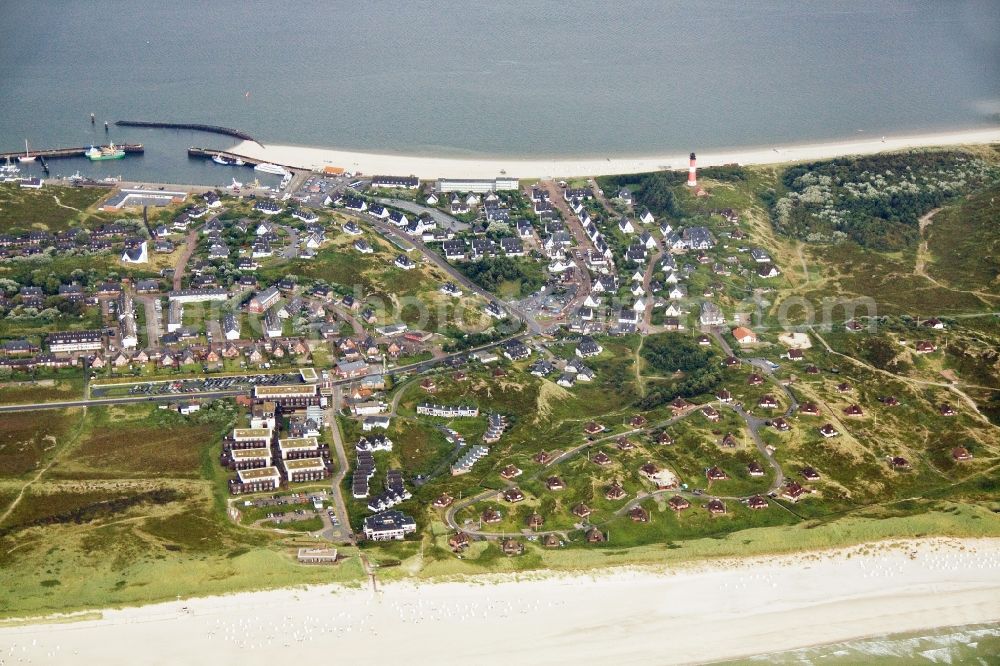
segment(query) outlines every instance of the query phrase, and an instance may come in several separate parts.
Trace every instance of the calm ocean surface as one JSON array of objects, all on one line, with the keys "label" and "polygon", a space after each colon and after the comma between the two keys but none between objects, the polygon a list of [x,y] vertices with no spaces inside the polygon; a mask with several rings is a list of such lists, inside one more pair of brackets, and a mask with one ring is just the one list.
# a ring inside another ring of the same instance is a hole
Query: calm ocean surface
[{"label": "calm ocean surface", "polygon": [[[856,136],[859,129],[872,136],[997,124],[1000,105],[1000,2],[689,0],[466,3],[454,0],[355,3],[309,0],[287,3],[216,0],[210,3],[168,3],[145,0],[56,0],[18,3],[0,0],[0,145],[6,150],[22,149],[25,137],[36,147],[72,146],[104,141],[103,120],[123,119],[201,122],[241,128],[261,141],[440,155],[605,156],[738,146],[771,145]],[[111,139],[146,143],[146,156],[98,166],[79,160],[52,162],[53,172],[124,175],[137,180],[224,183],[236,172],[185,157],[188,145],[224,148],[233,142],[215,135],[116,129],[112,124]]]}]

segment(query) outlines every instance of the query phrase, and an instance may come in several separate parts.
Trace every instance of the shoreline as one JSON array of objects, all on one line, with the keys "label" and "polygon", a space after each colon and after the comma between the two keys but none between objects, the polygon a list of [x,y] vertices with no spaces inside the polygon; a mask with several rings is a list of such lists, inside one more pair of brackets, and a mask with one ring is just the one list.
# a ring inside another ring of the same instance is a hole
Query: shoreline
[{"label": "shoreline", "polygon": [[[579,178],[687,168],[688,153],[666,154],[648,156],[521,158],[491,157],[440,157],[342,150],[327,148],[276,144],[260,145],[253,142],[243,141],[226,151],[247,158],[310,171],[330,166],[368,175],[414,175],[425,180],[440,178],[491,178],[502,176],[523,179]],[[1000,142],[1000,127],[917,134],[795,144],[785,146],[698,150],[695,145],[699,166],[718,166],[726,164],[757,165],[806,161],[907,149],[967,145],[979,145]]]},{"label": "shoreline", "polygon": [[[687,663],[734,659],[888,635],[1000,621],[1000,539],[930,538],[885,542],[791,555],[699,562],[677,568],[651,567],[619,568],[601,572],[488,575],[454,581],[395,581],[378,584],[380,591],[331,585],[234,594],[103,611],[100,619],[57,623],[36,618],[0,628],[0,652],[26,657],[37,663],[64,664],[97,661],[111,665],[131,663],[142,653],[144,663],[208,662],[253,664],[273,662],[294,649],[297,656],[320,658],[334,651],[344,659],[363,658],[376,642],[380,661],[419,657],[442,663],[589,663],[612,658],[619,663]],[[148,645],[157,645],[157,654],[148,654]],[[162,639],[167,632],[174,638],[167,645]]]}]

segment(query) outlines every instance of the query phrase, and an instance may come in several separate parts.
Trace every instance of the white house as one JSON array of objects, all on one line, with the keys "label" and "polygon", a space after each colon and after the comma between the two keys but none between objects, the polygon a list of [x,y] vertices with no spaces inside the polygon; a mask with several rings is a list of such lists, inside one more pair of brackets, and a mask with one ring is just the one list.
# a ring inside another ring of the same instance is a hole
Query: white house
[{"label": "white house", "polygon": [[126,246],[121,258],[122,263],[141,264],[148,262],[148,256],[147,241],[142,241],[142,243]]}]

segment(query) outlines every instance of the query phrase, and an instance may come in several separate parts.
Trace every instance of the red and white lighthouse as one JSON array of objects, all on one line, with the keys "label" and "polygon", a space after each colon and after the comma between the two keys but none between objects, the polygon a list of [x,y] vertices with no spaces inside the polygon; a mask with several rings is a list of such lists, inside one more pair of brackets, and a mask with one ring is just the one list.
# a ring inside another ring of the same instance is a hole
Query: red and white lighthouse
[{"label": "red and white lighthouse", "polygon": [[696,169],[696,156],[694,152],[690,153],[689,170],[687,184],[689,187],[693,187],[697,186]]}]

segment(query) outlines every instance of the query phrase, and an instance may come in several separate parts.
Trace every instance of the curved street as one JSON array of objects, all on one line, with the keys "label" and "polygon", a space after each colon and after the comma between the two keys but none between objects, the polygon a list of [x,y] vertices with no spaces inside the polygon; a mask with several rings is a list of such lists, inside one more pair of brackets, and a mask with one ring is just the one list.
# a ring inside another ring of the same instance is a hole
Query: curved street
[{"label": "curved street", "polygon": [[[766,420],[748,413],[739,405],[720,403],[724,407],[731,409],[743,419],[746,424],[756,448],[765,459],[774,472],[774,478],[766,491],[745,496],[724,496],[673,488],[641,493],[627,502],[614,513],[618,517],[646,499],[666,494],[693,497],[706,500],[717,499],[721,500],[744,501],[755,495],[773,494],[785,484],[785,475],[781,466],[764,443],[759,433],[760,427],[766,427]],[[562,453],[528,478],[532,480],[539,480],[549,470],[574,457],[584,450],[602,442],[624,436],[649,432],[667,427],[701,410],[693,407],[681,414],[645,427],[609,435],[585,442]],[[503,490],[490,489],[453,503],[445,510],[444,519],[449,528],[464,532],[470,535],[491,538],[511,536],[510,532],[495,532],[471,529],[466,525],[460,525],[454,516],[461,510],[479,502],[500,496]],[[790,405],[780,417],[788,417],[797,409],[798,403],[791,391],[779,382],[775,382],[789,398]],[[533,531],[526,528],[521,532],[527,535],[544,536],[550,534],[565,535],[570,529]],[[599,527],[603,524],[586,523],[586,527]],[[506,482],[507,487],[516,487],[516,483]]]}]

